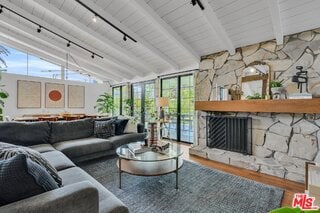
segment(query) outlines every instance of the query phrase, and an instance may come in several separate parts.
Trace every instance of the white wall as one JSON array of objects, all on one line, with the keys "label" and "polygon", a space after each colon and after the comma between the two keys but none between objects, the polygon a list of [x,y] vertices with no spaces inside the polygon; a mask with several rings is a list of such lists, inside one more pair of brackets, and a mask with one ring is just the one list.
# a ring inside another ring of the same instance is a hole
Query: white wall
[{"label": "white wall", "polygon": [[[6,73],[2,73],[2,77],[1,84],[5,85],[4,89],[9,93],[9,98],[5,100],[4,115],[12,118],[26,114],[57,113],[67,112],[71,113],[75,113],[96,114],[97,112],[94,108],[98,96],[106,91],[111,92],[109,85],[103,84],[99,84],[85,83],[73,81],[69,81],[54,79],[36,77],[21,75],[12,74]],[[35,109],[17,109],[17,80],[21,80],[36,81],[41,82],[41,108]],[[45,108],[45,82],[65,84],[65,108]],[[85,86],[85,108],[79,109],[69,108],[67,107],[68,93],[68,85],[80,85]]]}]

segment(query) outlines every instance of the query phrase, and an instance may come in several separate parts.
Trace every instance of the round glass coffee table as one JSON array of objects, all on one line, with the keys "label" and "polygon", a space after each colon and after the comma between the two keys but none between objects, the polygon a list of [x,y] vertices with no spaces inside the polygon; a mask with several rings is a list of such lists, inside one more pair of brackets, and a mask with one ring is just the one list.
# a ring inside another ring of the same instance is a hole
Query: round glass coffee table
[{"label": "round glass coffee table", "polygon": [[[117,148],[116,152],[119,157],[117,163],[119,170],[119,188],[121,188],[121,175],[123,172],[134,175],[143,176],[157,176],[172,173],[176,173],[176,189],[178,189],[178,170],[182,167],[183,163],[182,156],[183,152],[179,144],[174,143],[170,143],[169,148],[162,152],[156,151],[148,151],[143,153],[135,154],[128,148],[128,145],[123,145]],[[143,142],[135,142],[140,144]]]}]

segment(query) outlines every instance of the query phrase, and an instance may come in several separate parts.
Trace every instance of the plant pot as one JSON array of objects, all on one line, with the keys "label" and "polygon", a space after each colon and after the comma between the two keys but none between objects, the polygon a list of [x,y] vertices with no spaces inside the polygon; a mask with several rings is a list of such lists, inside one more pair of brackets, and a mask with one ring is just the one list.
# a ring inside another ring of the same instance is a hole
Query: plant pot
[{"label": "plant pot", "polygon": [[272,99],[285,99],[286,97],[286,91],[284,87],[274,87],[272,88],[271,89]]}]

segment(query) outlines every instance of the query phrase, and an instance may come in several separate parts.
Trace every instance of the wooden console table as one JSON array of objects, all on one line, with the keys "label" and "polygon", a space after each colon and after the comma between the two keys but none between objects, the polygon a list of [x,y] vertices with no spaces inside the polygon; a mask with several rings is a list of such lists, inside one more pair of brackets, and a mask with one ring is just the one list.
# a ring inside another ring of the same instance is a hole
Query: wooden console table
[{"label": "wooden console table", "polygon": [[287,113],[309,113],[311,114],[320,113],[320,98],[313,99],[295,99],[273,100],[245,100],[223,101],[195,101],[195,110],[207,111],[226,112],[264,112]]}]

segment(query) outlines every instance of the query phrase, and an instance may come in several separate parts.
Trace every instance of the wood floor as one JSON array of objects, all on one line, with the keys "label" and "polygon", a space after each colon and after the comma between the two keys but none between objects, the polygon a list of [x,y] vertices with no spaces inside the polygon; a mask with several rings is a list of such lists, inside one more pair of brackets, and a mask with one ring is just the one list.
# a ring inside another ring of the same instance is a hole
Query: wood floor
[{"label": "wood floor", "polygon": [[260,173],[253,171],[240,168],[228,165],[213,161],[209,160],[193,155],[189,155],[189,151],[190,145],[184,143],[180,143],[184,151],[183,158],[190,161],[197,163],[210,168],[216,169],[232,174],[253,180],[259,182],[281,188],[285,190],[284,196],[282,202],[282,206],[291,206],[292,200],[294,193],[304,192],[304,184],[299,183],[272,176]]}]

